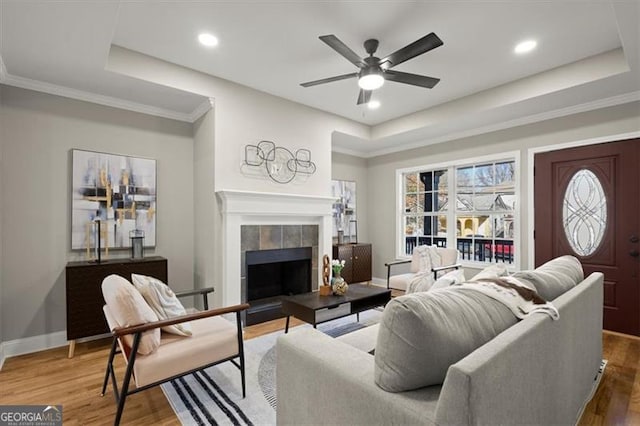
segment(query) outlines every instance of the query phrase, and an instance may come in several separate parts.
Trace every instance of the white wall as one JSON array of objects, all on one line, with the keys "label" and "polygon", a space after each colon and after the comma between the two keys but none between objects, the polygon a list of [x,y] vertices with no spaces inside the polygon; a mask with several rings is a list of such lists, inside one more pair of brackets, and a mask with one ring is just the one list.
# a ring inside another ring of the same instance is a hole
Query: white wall
[{"label": "white wall", "polygon": [[[215,99],[215,190],[242,190],[326,196],[330,195],[331,167],[331,140],[333,131],[337,131],[367,139],[371,133],[368,126],[240,85],[116,46],[112,46],[107,66],[109,70],[145,80],[191,92]],[[316,173],[305,179],[297,179],[286,185],[276,183],[261,173],[256,177],[241,167],[244,156],[244,147],[248,144],[256,144],[262,140],[269,140],[294,152],[300,148],[308,148],[317,167]]]},{"label": "white wall", "polygon": [[356,181],[356,213],[358,229],[358,242],[369,242],[369,237],[368,218],[369,214],[368,207],[368,200],[370,188],[368,183],[367,160],[362,158],[334,152],[332,154],[332,180],[339,180]]},{"label": "white wall", "polygon": [[368,183],[370,188],[367,207],[370,240],[374,248],[374,277],[382,278],[387,276],[383,263],[395,259],[395,228],[396,214],[395,171],[400,168],[426,165],[516,150],[520,152],[520,186],[521,194],[520,203],[522,216],[520,231],[522,269],[533,267],[527,263],[528,234],[525,220],[528,208],[526,194],[528,182],[527,169],[527,148],[558,144],[632,132],[640,130],[640,102],[627,104],[546,121],[467,138],[447,142],[369,159],[368,164]]},{"label": "white wall", "polygon": [[130,112],[11,87],[3,87],[2,121],[2,168],[0,172],[2,246],[2,337],[7,341],[65,330],[65,279],[64,268],[67,261],[82,258],[82,253],[70,251],[70,175],[71,171],[70,150],[74,148],[153,158],[157,160],[158,211],[156,249],[145,253],[165,256],[169,262],[169,282],[178,290],[193,288],[193,260],[194,242],[193,149],[192,128],[190,124]]}]

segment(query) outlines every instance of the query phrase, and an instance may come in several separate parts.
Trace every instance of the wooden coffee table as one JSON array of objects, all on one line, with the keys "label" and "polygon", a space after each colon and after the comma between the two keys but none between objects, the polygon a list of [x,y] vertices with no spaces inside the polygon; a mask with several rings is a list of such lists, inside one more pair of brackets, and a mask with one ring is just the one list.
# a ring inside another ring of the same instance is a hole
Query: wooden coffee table
[{"label": "wooden coffee table", "polygon": [[286,317],[285,334],[289,330],[290,315],[315,326],[321,323],[354,314],[380,306],[384,306],[391,299],[391,290],[381,287],[369,285],[354,284],[349,286],[347,293],[343,296],[320,296],[318,292],[314,292],[282,297],[282,310]]}]

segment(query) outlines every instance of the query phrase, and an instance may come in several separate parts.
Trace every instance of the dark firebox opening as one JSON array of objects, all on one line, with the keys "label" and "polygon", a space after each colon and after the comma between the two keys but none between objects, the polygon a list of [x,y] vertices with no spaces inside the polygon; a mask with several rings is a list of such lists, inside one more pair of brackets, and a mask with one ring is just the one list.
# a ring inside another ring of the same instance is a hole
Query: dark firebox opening
[{"label": "dark firebox opening", "polygon": [[246,314],[246,325],[251,325],[283,317],[281,309],[281,300],[282,296],[299,294],[311,291],[312,275],[312,247],[302,247],[299,248],[251,251],[246,251],[246,265],[247,271],[246,282],[247,303],[251,304]]}]

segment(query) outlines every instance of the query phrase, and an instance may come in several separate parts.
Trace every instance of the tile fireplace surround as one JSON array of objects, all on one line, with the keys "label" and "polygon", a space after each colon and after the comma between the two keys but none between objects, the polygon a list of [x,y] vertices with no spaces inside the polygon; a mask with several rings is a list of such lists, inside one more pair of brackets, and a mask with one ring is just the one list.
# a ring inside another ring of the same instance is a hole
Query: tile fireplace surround
[{"label": "tile fireplace surround", "polygon": [[[216,193],[220,203],[222,218],[222,302],[224,307],[242,302],[242,282],[244,267],[243,251],[250,250],[258,244],[258,249],[277,248],[284,248],[291,244],[313,243],[313,273],[312,280],[313,288],[317,288],[317,283],[321,281],[321,268],[319,268],[323,254],[331,255],[332,209],[334,198],[330,196],[315,196],[258,192],[221,190]],[[300,243],[295,238],[300,234]]]}]

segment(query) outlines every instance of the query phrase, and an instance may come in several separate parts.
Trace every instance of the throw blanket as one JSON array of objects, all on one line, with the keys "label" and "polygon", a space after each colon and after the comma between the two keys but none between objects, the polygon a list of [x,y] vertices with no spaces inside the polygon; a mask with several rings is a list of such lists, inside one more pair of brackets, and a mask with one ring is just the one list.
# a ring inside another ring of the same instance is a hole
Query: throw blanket
[{"label": "throw blanket", "polygon": [[526,286],[513,277],[501,277],[499,278],[484,278],[478,281],[472,281],[454,285],[461,289],[480,292],[502,303],[511,310],[517,318],[522,319],[531,314],[539,312],[549,315],[554,320],[559,320],[559,312],[551,303],[546,301],[539,296],[536,291]]},{"label": "throw blanket", "polygon": [[406,290],[406,294],[424,291],[428,291],[435,281],[433,275],[432,268],[441,266],[441,258],[435,246],[420,245],[414,248],[413,258],[417,261],[418,267],[418,271],[415,275],[409,282]]}]

